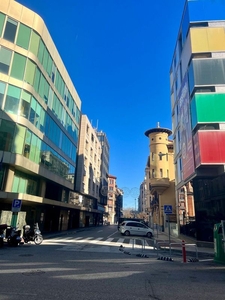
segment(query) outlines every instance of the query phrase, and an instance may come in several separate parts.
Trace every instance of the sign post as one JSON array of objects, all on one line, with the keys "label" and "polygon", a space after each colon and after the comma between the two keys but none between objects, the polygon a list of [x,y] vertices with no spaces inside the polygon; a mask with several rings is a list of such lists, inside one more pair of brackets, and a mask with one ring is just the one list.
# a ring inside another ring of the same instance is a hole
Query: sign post
[{"label": "sign post", "polygon": [[12,213],[11,225],[12,227],[16,227],[17,223],[18,213],[21,209],[22,204],[22,200],[16,199],[14,199],[12,203],[12,208],[11,210],[13,214]]},{"label": "sign post", "polygon": [[164,205],[164,212],[167,216],[168,226],[169,243],[169,245],[171,241],[170,240],[170,216],[168,215],[172,214],[172,205]]}]

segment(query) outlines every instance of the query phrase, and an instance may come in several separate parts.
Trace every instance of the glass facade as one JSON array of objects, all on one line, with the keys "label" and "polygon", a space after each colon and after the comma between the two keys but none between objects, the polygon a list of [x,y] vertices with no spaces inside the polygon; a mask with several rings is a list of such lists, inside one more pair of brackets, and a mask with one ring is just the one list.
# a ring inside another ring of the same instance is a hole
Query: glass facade
[{"label": "glass facade", "polygon": [[[14,44],[14,43],[20,48],[0,46],[0,73],[7,75],[14,79],[18,80],[18,85],[13,85],[4,80],[0,81],[0,109],[13,119],[0,119],[0,150],[7,151],[23,155],[31,161],[45,167],[50,171],[73,183],[76,164],[76,158],[79,134],[80,110],[53,59],[42,38],[35,30],[20,22],[16,21],[0,12],[0,37]],[[22,180],[18,175],[14,178],[13,191],[24,192],[29,184],[26,179]],[[35,61],[27,56],[23,55],[24,51],[18,51],[19,48],[27,50],[37,57]],[[16,115],[18,118],[16,123],[13,121]],[[26,83],[27,87],[22,83]]]}]

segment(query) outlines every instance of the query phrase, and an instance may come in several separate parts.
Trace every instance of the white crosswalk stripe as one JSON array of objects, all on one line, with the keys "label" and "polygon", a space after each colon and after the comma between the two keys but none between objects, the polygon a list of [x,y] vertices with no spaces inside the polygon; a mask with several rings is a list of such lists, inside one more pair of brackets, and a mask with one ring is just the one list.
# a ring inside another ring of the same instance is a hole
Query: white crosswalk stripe
[{"label": "white crosswalk stripe", "polygon": [[120,246],[129,251],[132,250],[151,250],[153,249],[145,239],[137,238],[111,238],[105,239],[102,237],[95,238],[90,236],[90,237],[65,237],[58,238],[60,237],[49,239],[45,239],[42,244],[51,245],[57,245],[61,247],[56,250],[63,251],[82,251],[103,252],[114,252],[118,253],[118,250]]}]

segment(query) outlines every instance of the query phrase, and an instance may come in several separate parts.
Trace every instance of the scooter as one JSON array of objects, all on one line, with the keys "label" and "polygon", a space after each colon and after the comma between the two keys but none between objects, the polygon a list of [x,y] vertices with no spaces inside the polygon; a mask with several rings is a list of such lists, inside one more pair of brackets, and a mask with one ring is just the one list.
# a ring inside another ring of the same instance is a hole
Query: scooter
[{"label": "scooter", "polygon": [[42,243],[43,239],[43,237],[40,230],[39,229],[38,223],[36,223],[34,224],[34,228],[35,229],[31,230],[30,225],[24,225],[23,228],[23,239],[24,243],[32,242],[33,241],[36,245],[40,245]]},{"label": "scooter", "polygon": [[0,246],[1,248],[4,244],[4,240],[5,236],[4,232],[7,227],[7,224],[1,224],[0,227]]},{"label": "scooter", "polygon": [[14,246],[14,247],[19,245],[21,241],[21,229],[20,231],[18,227],[7,226],[6,233],[7,242],[9,246]]}]

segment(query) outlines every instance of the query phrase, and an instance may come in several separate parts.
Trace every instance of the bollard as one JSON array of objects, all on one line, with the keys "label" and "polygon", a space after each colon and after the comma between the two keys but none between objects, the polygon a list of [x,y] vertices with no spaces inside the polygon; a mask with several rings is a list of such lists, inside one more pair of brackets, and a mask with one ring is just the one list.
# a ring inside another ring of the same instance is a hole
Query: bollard
[{"label": "bollard", "polygon": [[186,255],[185,242],[186,241],[182,240],[182,251],[183,259],[183,263],[186,263]]}]

